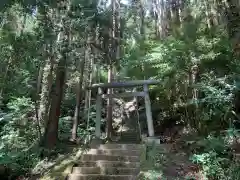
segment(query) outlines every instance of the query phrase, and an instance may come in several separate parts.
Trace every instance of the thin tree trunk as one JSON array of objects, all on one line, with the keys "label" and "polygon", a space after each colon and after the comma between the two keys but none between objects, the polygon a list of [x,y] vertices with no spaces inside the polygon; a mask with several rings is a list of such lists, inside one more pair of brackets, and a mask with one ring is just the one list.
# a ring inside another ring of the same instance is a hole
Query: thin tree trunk
[{"label": "thin tree trunk", "polygon": [[44,70],[43,72],[43,67],[40,65],[38,73],[37,82],[37,95],[38,97],[41,91],[42,83],[43,74]]},{"label": "thin tree trunk", "polygon": [[23,20],[20,33],[21,33],[21,36],[23,34],[25,29],[27,17],[27,14],[25,12],[23,15]]},{"label": "thin tree trunk", "polygon": [[152,10],[154,18],[155,35],[158,40],[160,37],[158,29],[158,21],[157,6],[156,7],[157,3],[156,1],[158,0],[153,0],[152,5]]},{"label": "thin tree trunk", "polygon": [[[88,112],[87,121],[87,130],[89,127],[90,116],[91,104],[91,90],[88,91],[87,108]],[[90,69],[89,76],[89,81],[88,86],[91,86],[93,81],[93,71],[94,59],[95,58],[91,57],[90,67],[89,71]]]},{"label": "thin tree trunk", "polygon": [[[198,101],[197,103],[198,96],[198,92],[196,88],[197,87],[192,87],[192,101],[194,102],[194,106],[195,110],[194,108],[195,113],[194,113],[195,115],[194,120],[195,118],[195,122],[194,123],[197,129],[199,129],[201,131],[202,129],[200,125],[199,119],[200,120],[199,118],[198,120]],[[198,65],[193,65],[195,66],[192,66],[191,71],[191,75],[192,77],[191,76],[192,84],[195,85],[198,81],[199,73],[199,69]]]},{"label": "thin tree trunk", "polygon": [[[91,45],[92,51],[94,54],[95,70],[95,76],[94,80],[95,78],[94,82],[99,83],[100,83],[100,65],[101,63],[98,57],[98,51],[96,49],[95,47],[94,49]],[[96,24],[95,33],[95,44],[100,45],[101,43],[99,39],[99,24]]]},{"label": "thin tree trunk", "polygon": [[37,90],[36,94],[35,103],[35,109],[36,123],[37,129],[39,136],[39,140],[42,136],[41,127],[41,123],[38,115],[39,109],[38,111],[39,103],[39,96],[41,89],[42,80],[43,74],[43,67],[40,65],[38,73],[37,81],[37,85],[36,90]]},{"label": "thin tree trunk", "polygon": [[[111,96],[107,99],[107,139],[110,140],[112,135],[112,131],[113,129],[112,124],[113,120],[112,119],[113,115],[112,113],[113,109],[112,108],[113,104],[113,100]],[[108,66],[108,83],[111,83],[112,81],[113,75],[112,70],[112,66],[110,63]],[[111,88],[109,88],[107,92],[108,95],[112,95],[113,93],[113,89]]]}]

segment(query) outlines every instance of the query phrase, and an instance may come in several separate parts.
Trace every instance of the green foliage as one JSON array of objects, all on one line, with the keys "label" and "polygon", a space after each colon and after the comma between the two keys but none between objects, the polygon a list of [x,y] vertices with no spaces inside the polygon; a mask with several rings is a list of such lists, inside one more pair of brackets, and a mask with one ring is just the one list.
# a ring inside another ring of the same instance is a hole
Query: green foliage
[{"label": "green foliage", "polygon": [[199,90],[203,93],[204,93],[204,97],[200,99],[197,100],[197,102],[201,108],[201,123],[203,124],[203,128],[209,127],[208,128],[209,132],[214,131],[218,131],[225,128],[229,127],[230,124],[226,118],[226,116],[229,112],[229,110],[233,107],[232,103],[234,99],[234,95],[235,87],[234,85],[231,77],[226,77],[218,78],[211,76],[203,74],[202,82],[197,85]]},{"label": "green foliage", "polygon": [[148,164],[153,166],[153,169],[157,169],[159,170],[161,166],[161,164],[164,159],[163,160],[163,155],[160,150],[160,148],[158,148],[156,144],[152,144],[151,146],[147,146],[146,159],[146,163],[150,163]]},{"label": "green foliage", "polygon": [[[96,109],[96,105],[92,104],[88,110],[80,109],[80,112],[81,122],[78,128],[77,133],[78,137],[83,141],[89,137],[90,136],[94,134],[95,130]],[[59,120],[59,139],[64,140],[69,139],[71,136],[72,122],[72,118],[74,117],[68,116],[64,116],[66,117],[61,117]],[[104,119],[102,119],[102,124],[104,123]],[[88,125],[88,129],[87,127]]]},{"label": "green foliage", "polygon": [[235,162],[237,163],[232,163],[228,170],[228,176],[229,178],[228,177],[229,180],[232,179],[240,179],[240,166],[239,162]]},{"label": "green foliage", "polygon": [[144,160],[141,164],[142,167],[140,168],[145,172],[140,177],[141,180],[145,180],[147,179],[152,180],[162,178],[160,179],[164,179],[162,169],[164,166],[165,158],[166,158],[162,153],[161,151],[162,149],[158,147],[155,143],[151,143],[153,144],[148,144],[146,148],[146,156]]},{"label": "green foliage", "polygon": [[[189,124],[200,132],[205,133],[222,129],[228,127],[228,121],[224,119],[225,115],[232,107],[232,102],[234,98],[234,94],[236,87],[234,84],[234,78],[233,74],[239,73],[239,64],[235,62],[235,58],[232,54],[231,44],[227,36],[222,28],[210,30],[212,35],[207,34],[205,30],[198,26],[198,19],[196,18],[190,28],[187,23],[181,28],[196,32],[191,35],[183,30],[181,35],[175,36],[170,36],[161,41],[152,40],[140,45],[131,41],[127,47],[128,51],[126,57],[127,59],[123,61],[123,67],[128,67],[123,69],[125,75],[139,79],[162,79],[161,87],[153,87],[158,89],[157,97],[162,100],[161,104],[165,111],[172,111],[173,107],[180,113],[186,123],[193,122]],[[195,83],[191,84],[190,79],[191,69],[194,65],[198,65],[198,76]],[[198,95],[197,99],[193,99],[191,90],[196,89]],[[199,109],[193,108],[195,105]],[[186,114],[186,110],[190,112]],[[196,117],[194,113],[198,115]]]},{"label": "green foliage", "polygon": [[201,165],[204,171],[208,177],[218,179],[224,179],[225,175],[224,174],[224,169],[223,167],[224,163],[227,159],[219,157],[218,157],[216,152],[210,151],[211,152],[200,154],[202,155],[194,155],[192,158],[193,162],[195,162]]},{"label": "green foliage", "polygon": [[236,170],[240,168],[237,162],[233,161],[232,157],[233,155],[229,146],[228,142],[230,137],[229,134],[227,134],[223,136],[210,136],[204,139],[197,141],[195,149],[198,149],[198,152],[191,157],[191,160],[195,163],[201,165],[202,169],[206,176],[210,179],[221,179],[225,180],[232,179],[239,179],[239,175]]},{"label": "green foliage", "polygon": [[[170,111],[170,116],[174,116],[177,112],[186,124],[196,129],[199,133],[208,137],[197,142],[194,148],[196,153],[191,159],[202,167],[205,174],[211,179],[238,179],[233,177],[230,173],[231,169],[239,169],[232,163],[230,147],[226,141],[224,136],[219,135],[220,130],[224,130],[232,125],[231,123],[234,117],[230,115],[234,105],[233,104],[237,87],[235,81],[237,81],[235,74],[240,74],[238,60],[233,54],[231,42],[221,25],[214,27],[216,28],[206,30],[206,25],[203,19],[203,12],[204,6],[201,2],[195,3],[191,2],[188,7],[193,10],[195,19],[193,18],[191,22],[185,22],[180,29],[180,34],[170,36],[160,41],[156,40],[146,40],[146,43],[138,43],[129,39],[126,49],[126,56],[123,62],[123,74],[137,79],[150,78],[162,80],[162,84],[151,89],[153,93],[157,92],[156,98],[160,99],[162,111],[160,120],[165,120],[163,115]],[[195,83],[190,83],[191,77],[191,69],[196,64],[198,68],[198,75]],[[192,98],[193,89],[197,90],[197,98]],[[158,155],[155,151],[151,157],[154,159]],[[216,133],[216,136],[208,136],[212,132]],[[234,177],[238,174],[234,173]]]},{"label": "green foliage", "polygon": [[28,172],[30,168],[34,166],[38,160],[38,153],[35,149],[34,153],[33,148],[37,145],[38,139],[38,134],[36,128],[36,122],[32,116],[33,114],[33,102],[28,98],[22,97],[24,98],[16,98],[11,100],[8,104],[9,111],[8,114],[2,117],[4,119],[5,117],[7,122],[3,126],[0,135],[0,143],[1,141],[0,150],[0,163],[5,165],[11,169],[17,174],[23,173],[24,172]]}]

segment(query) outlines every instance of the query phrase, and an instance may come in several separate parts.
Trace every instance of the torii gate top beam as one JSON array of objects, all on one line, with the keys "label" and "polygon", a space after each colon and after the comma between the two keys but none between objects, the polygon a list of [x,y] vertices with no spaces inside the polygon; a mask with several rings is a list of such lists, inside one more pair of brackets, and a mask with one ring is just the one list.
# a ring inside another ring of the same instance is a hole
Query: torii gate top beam
[{"label": "torii gate top beam", "polygon": [[129,87],[133,87],[145,85],[156,85],[160,83],[160,81],[156,80],[136,80],[132,81],[120,82],[104,83],[94,84],[90,87],[89,87],[90,89],[101,88],[116,88]]}]

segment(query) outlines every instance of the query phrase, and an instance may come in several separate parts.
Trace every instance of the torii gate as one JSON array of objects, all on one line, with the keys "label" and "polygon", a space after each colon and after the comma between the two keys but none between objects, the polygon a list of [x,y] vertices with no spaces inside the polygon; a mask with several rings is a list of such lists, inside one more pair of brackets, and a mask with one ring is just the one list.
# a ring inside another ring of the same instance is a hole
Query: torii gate
[{"label": "torii gate", "polygon": [[[125,97],[144,97],[145,101],[146,116],[147,118],[148,133],[149,137],[154,137],[154,130],[152,117],[151,104],[149,96],[149,90],[148,86],[151,85],[155,85],[160,83],[160,81],[154,80],[134,80],[136,81],[118,82],[106,83],[94,84],[89,88],[92,89],[98,89],[97,93],[96,106],[96,113],[95,130],[95,134],[96,138],[100,138],[101,134],[101,127],[100,129],[101,123],[101,118],[102,98],[104,97],[108,98],[110,97],[114,98]],[[110,94],[112,95],[102,93],[102,89],[115,88],[133,87],[137,87],[138,86],[143,86],[143,91],[139,92],[131,92],[116,94]]]}]

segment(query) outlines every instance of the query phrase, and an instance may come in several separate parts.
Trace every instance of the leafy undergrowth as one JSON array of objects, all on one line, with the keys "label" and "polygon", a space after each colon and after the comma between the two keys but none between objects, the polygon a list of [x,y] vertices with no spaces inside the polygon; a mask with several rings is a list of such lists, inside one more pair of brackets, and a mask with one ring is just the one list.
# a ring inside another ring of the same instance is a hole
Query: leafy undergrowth
[{"label": "leafy undergrowth", "polygon": [[[2,178],[11,179],[26,179],[31,178],[29,179],[48,180],[60,179],[65,179],[68,173],[69,174],[70,173],[73,166],[77,161],[87,147],[86,145],[82,146],[75,144],[66,144],[66,142],[62,142],[64,143],[59,143],[55,149],[51,151],[40,149],[38,150],[42,153],[36,154],[33,156],[37,158],[35,158],[34,167],[30,167],[33,163],[29,162],[27,158],[25,161],[25,165],[29,163],[30,164],[28,169],[26,165],[25,167],[21,167],[19,166],[23,165],[23,159],[21,159],[21,163],[17,165],[20,167],[20,169],[19,170],[15,168],[10,164],[1,167],[3,167],[11,170],[9,171],[4,170],[1,175],[1,180]],[[41,158],[44,152],[44,158]],[[28,159],[32,161],[34,160],[32,159]],[[4,178],[2,177],[4,174]],[[22,170],[25,169],[25,171]]]},{"label": "leafy undergrowth", "polygon": [[140,175],[140,179],[143,180],[155,180],[159,179],[163,180],[188,179],[194,178],[199,180],[203,176],[198,166],[191,162],[189,159],[188,155],[184,152],[180,150],[176,151],[176,150],[173,144],[163,144],[159,145],[154,145],[148,146],[147,156],[147,160],[142,164],[142,170]]},{"label": "leafy undergrowth", "polygon": [[2,113],[0,109],[0,179],[9,179],[14,180],[20,177],[34,177],[38,178],[42,176],[46,176],[53,177],[60,172],[64,174],[71,165],[73,160],[78,157],[82,150],[86,148],[91,136],[89,136],[89,131],[79,128],[78,131],[78,137],[82,137],[76,142],[83,145],[83,147],[68,141],[72,126],[66,123],[70,121],[69,117],[64,117],[60,119],[59,126],[59,142],[53,151],[47,151],[39,147],[40,134],[36,125],[36,120],[34,116],[34,103],[28,98],[17,98],[10,101],[7,106],[9,110],[7,113]]},{"label": "leafy undergrowth", "polygon": [[223,135],[218,135],[216,136],[210,135],[206,137],[192,136],[179,137],[174,143],[157,145],[153,144],[147,147],[146,161],[142,163],[140,178],[142,180],[155,180],[159,179],[164,180],[164,179],[171,180],[183,179],[185,180],[189,179],[194,180],[240,180],[240,166],[238,161],[236,158],[238,154],[234,151],[234,147],[231,141],[232,137],[227,134]]}]

